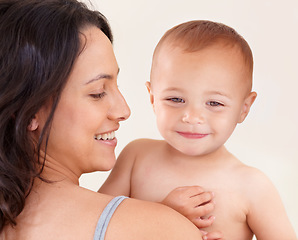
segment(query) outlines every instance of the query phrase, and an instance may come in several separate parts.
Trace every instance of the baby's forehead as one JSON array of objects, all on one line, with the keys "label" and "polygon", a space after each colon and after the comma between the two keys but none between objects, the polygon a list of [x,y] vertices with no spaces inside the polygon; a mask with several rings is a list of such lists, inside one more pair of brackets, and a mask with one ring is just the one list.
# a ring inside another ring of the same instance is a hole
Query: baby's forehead
[{"label": "baby's forehead", "polygon": [[198,50],[196,51],[189,51],[185,49],[179,45],[173,44],[165,44],[156,52],[153,59],[152,68],[157,68],[164,67],[170,63],[179,62],[182,58],[192,64],[199,64],[203,62],[208,62],[212,65],[214,61],[221,59],[225,62],[232,61],[236,60],[238,65],[239,65],[248,72],[252,71],[247,63],[245,58],[240,48],[236,45],[214,44]]},{"label": "baby's forehead", "polygon": [[[152,64],[151,79],[152,84],[157,81],[159,82],[168,77],[176,78],[177,77],[172,75],[180,75],[182,80],[184,76],[196,78],[200,73],[200,71],[207,71],[207,78],[213,76],[221,82],[225,81],[223,76],[226,74],[230,75],[234,79],[238,79],[234,81],[235,85],[241,84],[247,86],[247,88],[250,92],[252,85],[252,75],[250,70],[246,63],[240,48],[237,46],[218,44],[209,46],[194,52],[188,52],[179,46],[171,44],[162,46],[156,54]],[[219,69],[225,69],[218,72],[224,75],[218,76],[215,72]]]},{"label": "baby's forehead", "polygon": [[245,58],[245,54],[241,51],[241,47],[239,45],[232,42],[221,40],[208,44],[198,45],[194,47],[190,46],[182,41],[176,40],[170,41],[172,40],[168,39],[162,43],[156,50],[154,55],[156,56],[172,54],[200,54],[200,52],[208,51],[209,50],[220,51],[237,52]]},{"label": "baby's forehead", "polygon": [[233,53],[237,52],[239,57],[242,57],[244,63],[247,69],[252,76],[253,68],[253,59],[251,51],[248,45],[242,43],[233,39],[218,36],[211,41],[191,41],[186,38],[174,38],[170,36],[165,39],[158,44],[155,50],[153,57],[153,63],[161,57],[159,56],[165,56],[170,57],[172,54],[175,58],[175,54],[190,53],[189,57],[192,53],[196,54],[209,49],[216,49],[219,51],[229,51]]}]

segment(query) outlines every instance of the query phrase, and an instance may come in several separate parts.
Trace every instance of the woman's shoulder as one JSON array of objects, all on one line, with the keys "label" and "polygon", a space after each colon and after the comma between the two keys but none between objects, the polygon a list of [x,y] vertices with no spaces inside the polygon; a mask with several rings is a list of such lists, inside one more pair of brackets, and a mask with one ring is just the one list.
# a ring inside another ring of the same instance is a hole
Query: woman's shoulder
[{"label": "woman's shoulder", "polygon": [[[125,198],[121,201],[117,202],[113,196],[103,194],[95,192],[82,188],[74,197],[71,201],[77,201],[77,209],[73,209],[74,213],[71,214],[68,219],[72,218],[74,223],[76,218],[78,220],[73,226],[69,225],[71,230],[73,228],[78,232],[73,235],[80,236],[85,235],[85,238],[76,238],[79,239],[92,239],[101,217],[106,218],[111,217],[110,221],[105,222],[108,224],[105,240],[117,239],[128,240],[145,240],[149,239],[162,240],[168,240],[166,239],[177,240],[185,239],[192,240],[200,240],[201,236],[200,232],[190,221],[180,214],[172,209],[161,204],[139,200],[131,198]],[[111,206],[116,205],[115,209]],[[76,229],[80,227],[82,229]]]},{"label": "woman's shoulder", "polygon": [[48,240],[49,239],[93,239],[95,228],[99,217],[106,206],[113,197],[111,196],[101,194],[76,186],[66,187],[60,187],[59,183],[46,184],[49,186],[42,191],[32,191],[30,195],[28,196],[25,208],[22,212],[16,219],[17,225],[13,227],[9,225],[6,226],[0,236],[0,239],[14,240],[19,239],[31,240],[40,239]]},{"label": "woman's shoulder", "polygon": [[[38,207],[38,212],[31,212],[30,222],[26,217],[14,228],[7,229],[1,236],[5,235],[7,240],[14,239],[77,239],[93,239],[98,222],[104,210],[115,197],[103,194],[79,187],[75,188],[66,190],[57,196],[49,196],[44,205],[42,200]],[[148,239],[164,240],[168,239],[175,240],[182,239],[197,240],[201,239],[199,230],[193,224],[180,214],[169,208],[160,204],[148,202],[127,198],[119,204],[115,211],[111,216],[111,220],[108,225],[105,240],[116,239],[130,240],[141,239],[145,240]]]},{"label": "woman's shoulder", "polygon": [[169,239],[173,240],[177,239],[201,239],[200,231],[187,219],[175,211],[161,204],[149,202],[128,198],[122,202],[114,214],[107,232],[106,239],[119,239],[119,235],[123,239],[131,239],[129,240],[138,239],[157,239],[155,240],[164,239]]},{"label": "woman's shoulder", "polygon": [[[102,194],[77,186],[76,186],[71,189],[65,190],[65,194],[61,193],[59,198],[59,196],[56,197],[57,200],[56,203],[57,204],[56,209],[52,206],[53,213],[56,213],[48,216],[51,222],[51,226],[56,229],[60,229],[58,230],[62,237],[64,232],[65,239],[93,239],[97,223],[103,211],[108,204],[113,198],[113,196],[106,195]],[[57,235],[55,238],[50,239],[60,239]]]}]

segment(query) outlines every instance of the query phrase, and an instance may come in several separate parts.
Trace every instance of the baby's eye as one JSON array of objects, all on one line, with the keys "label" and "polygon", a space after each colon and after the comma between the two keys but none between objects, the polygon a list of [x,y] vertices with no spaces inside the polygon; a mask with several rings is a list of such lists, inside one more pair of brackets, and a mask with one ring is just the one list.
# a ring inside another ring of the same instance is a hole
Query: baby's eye
[{"label": "baby's eye", "polygon": [[207,106],[208,105],[212,107],[218,107],[223,106],[225,105],[221,103],[216,101],[211,101],[207,102]]},{"label": "baby's eye", "polygon": [[105,92],[100,92],[102,93],[90,94],[91,97],[95,99],[99,99],[103,98],[106,94]]},{"label": "baby's eye", "polygon": [[174,97],[176,98],[168,98],[167,100],[177,103],[185,103],[185,102],[182,98],[178,98]]}]

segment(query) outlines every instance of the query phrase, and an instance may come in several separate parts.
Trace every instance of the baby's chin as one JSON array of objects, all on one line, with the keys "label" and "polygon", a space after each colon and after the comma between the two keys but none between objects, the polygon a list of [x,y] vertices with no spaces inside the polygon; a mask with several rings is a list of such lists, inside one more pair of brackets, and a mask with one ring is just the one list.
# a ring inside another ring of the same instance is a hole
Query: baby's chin
[{"label": "baby's chin", "polygon": [[168,142],[168,143],[171,147],[173,152],[178,155],[180,154],[186,157],[197,157],[201,155],[203,153],[196,147],[184,147],[178,144]]}]

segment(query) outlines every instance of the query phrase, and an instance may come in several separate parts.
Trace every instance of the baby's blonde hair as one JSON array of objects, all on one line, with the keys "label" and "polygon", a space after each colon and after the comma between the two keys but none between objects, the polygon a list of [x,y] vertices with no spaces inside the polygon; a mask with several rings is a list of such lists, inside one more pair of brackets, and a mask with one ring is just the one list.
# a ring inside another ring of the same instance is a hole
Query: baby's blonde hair
[{"label": "baby's blonde hair", "polygon": [[248,44],[245,39],[232,28],[221,23],[214,22],[206,20],[195,20],[180,24],[168,30],[163,36],[160,40],[155,49],[153,56],[153,62],[159,51],[165,43],[166,43],[173,47],[179,47],[183,51],[187,53],[196,52],[216,44],[220,44],[224,47],[233,47],[235,46],[239,48],[242,54],[250,76],[252,76],[253,68],[253,57],[252,52]]}]

